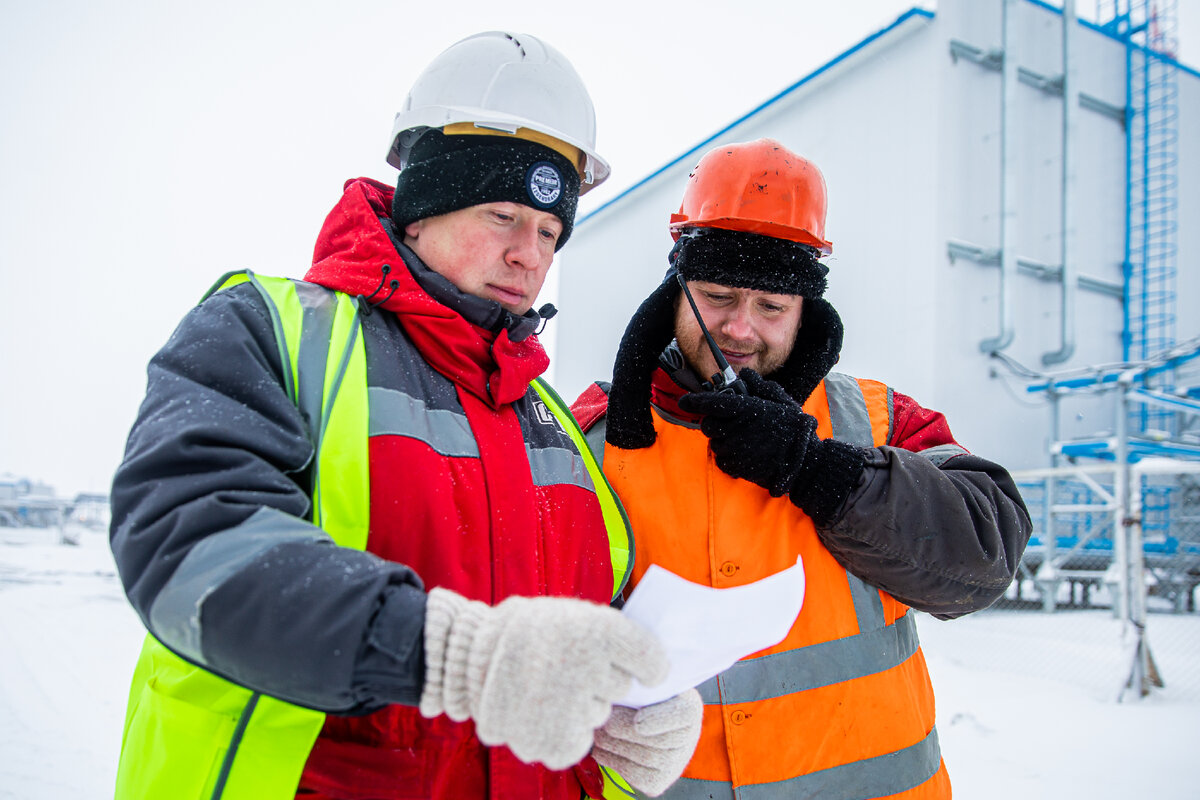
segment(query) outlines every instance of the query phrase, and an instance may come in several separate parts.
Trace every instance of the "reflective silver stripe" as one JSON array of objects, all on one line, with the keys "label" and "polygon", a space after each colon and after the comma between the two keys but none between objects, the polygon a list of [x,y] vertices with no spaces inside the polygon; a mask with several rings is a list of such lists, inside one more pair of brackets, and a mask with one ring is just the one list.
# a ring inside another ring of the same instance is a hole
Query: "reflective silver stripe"
[{"label": "reflective silver stripe", "polygon": [[297,353],[298,391],[298,406],[312,433],[315,446],[321,422],[326,368],[332,332],[336,299],[331,291],[318,285],[301,281],[291,281],[303,310],[301,336]]},{"label": "reflective silver stripe", "polygon": [[[659,800],[729,800],[734,800],[735,796],[732,786],[729,782],[704,780],[687,778],[679,778],[666,792],[659,796]],[[640,800],[648,800],[648,796],[638,791],[635,796]]]},{"label": "reflective silver stripe", "polygon": [[741,786],[734,795],[740,800],[859,800],[894,795],[911,789],[927,781],[938,771],[941,761],[940,748],[935,727],[923,740],[899,751],[857,761],[779,782]]},{"label": "reflective silver stripe", "polygon": [[735,790],[729,782],[681,778],[660,796],[661,800],[803,800],[859,800],[894,795],[916,787],[929,780],[940,769],[941,757],[938,737],[935,727],[924,739],[913,745],[895,752],[860,760],[778,782],[742,785]]},{"label": "reflective silver stripe", "polygon": [[861,388],[855,378],[839,373],[830,373],[824,380],[834,438],[852,444],[869,447],[873,445],[870,420]]},{"label": "reflective silver stripe", "polygon": [[563,448],[532,448],[526,445],[526,451],[529,462],[533,484],[540,487],[565,484],[578,486],[593,492],[595,488],[582,457],[577,452]]},{"label": "reflective silver stripe", "polygon": [[[719,683],[720,674],[703,682],[695,687],[701,696],[702,702],[706,705],[720,705],[721,699]],[[725,674],[733,670],[737,669],[741,662],[736,662],[734,666],[727,670]]]},{"label": "reflective silver stripe", "polygon": [[691,429],[699,430],[701,426],[699,422],[692,422],[684,420],[673,415],[656,406],[652,405],[653,410],[662,418],[669,423]]},{"label": "reflective silver stripe", "polygon": [[919,642],[913,615],[910,611],[891,625],[855,635],[756,658],[741,660],[717,677],[701,684],[698,688],[705,704],[733,704],[759,701],[813,689],[885,671],[899,666],[916,652]]},{"label": "reflective silver stripe", "polygon": [[585,439],[598,465],[603,466],[604,453],[605,447],[607,420],[606,416],[598,420],[585,434]]},{"label": "reflective silver stripe", "polygon": [[329,540],[328,535],[306,522],[277,510],[265,507],[258,510],[240,525],[205,538],[192,548],[158,595],[150,611],[151,628],[160,640],[184,656],[203,663],[201,647],[202,635],[200,620],[203,604],[207,597],[227,580],[266,551],[286,542],[302,540]]},{"label": "reflective silver stripe", "polygon": [[372,386],[368,388],[369,416],[369,436],[392,435],[409,437],[424,442],[441,455],[449,457],[479,457],[478,446],[464,414],[446,410],[428,409],[424,401],[396,390]]},{"label": "reflective silver stripe", "polygon": [[846,573],[859,626],[860,633],[864,633],[884,627],[886,623],[882,602],[879,590],[864,583],[861,579],[847,571]]},{"label": "reflective silver stripe", "polygon": [[888,386],[886,390],[886,403],[888,418],[888,428],[885,443],[891,443],[894,431],[895,422],[894,405],[894,396],[892,387]]},{"label": "reflective silver stripe", "polygon": [[[862,446],[873,446],[873,439],[870,418],[861,387],[856,379],[840,373],[830,373],[825,380],[826,392],[833,435],[837,439]],[[881,599],[877,590],[863,583],[858,577],[846,572],[860,629],[863,633],[883,627],[885,623]],[[889,404],[891,399],[889,390]]]},{"label": "reflective silver stripe", "polygon": [[946,444],[919,451],[920,455],[930,460],[934,465],[939,467],[947,461],[957,456],[968,454],[968,451],[960,446],[953,444]]}]

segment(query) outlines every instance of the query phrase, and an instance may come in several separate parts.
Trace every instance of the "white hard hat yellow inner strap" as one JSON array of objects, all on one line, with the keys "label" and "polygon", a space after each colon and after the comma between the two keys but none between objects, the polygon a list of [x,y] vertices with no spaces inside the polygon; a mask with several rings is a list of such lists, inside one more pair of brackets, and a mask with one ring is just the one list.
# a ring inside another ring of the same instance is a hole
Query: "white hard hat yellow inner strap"
[{"label": "white hard hat yellow inner strap", "polygon": [[473,122],[461,122],[445,125],[441,131],[446,135],[479,135],[508,136],[533,142],[545,146],[566,158],[576,169],[582,180],[587,156],[578,148],[539,131],[524,127],[516,128],[516,133]]}]

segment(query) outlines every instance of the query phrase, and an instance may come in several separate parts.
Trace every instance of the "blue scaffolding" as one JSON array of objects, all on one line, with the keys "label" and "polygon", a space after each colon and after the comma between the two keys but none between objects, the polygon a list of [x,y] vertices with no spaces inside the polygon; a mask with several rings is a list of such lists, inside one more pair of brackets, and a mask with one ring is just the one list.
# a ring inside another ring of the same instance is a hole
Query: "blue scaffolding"
[{"label": "blue scaffolding", "polygon": [[[1098,0],[1096,17],[1103,30],[1126,44],[1126,171],[1127,177],[1124,276],[1126,304],[1123,331],[1124,361],[1142,361],[1176,344],[1176,283],[1178,264],[1178,71],[1175,57],[1178,50],[1176,0]],[[1167,409],[1142,404],[1132,410],[1131,430],[1138,433],[1159,432],[1171,436],[1180,433],[1172,428],[1177,416]],[[1161,373],[1144,386],[1169,393],[1173,388],[1172,373]]]}]

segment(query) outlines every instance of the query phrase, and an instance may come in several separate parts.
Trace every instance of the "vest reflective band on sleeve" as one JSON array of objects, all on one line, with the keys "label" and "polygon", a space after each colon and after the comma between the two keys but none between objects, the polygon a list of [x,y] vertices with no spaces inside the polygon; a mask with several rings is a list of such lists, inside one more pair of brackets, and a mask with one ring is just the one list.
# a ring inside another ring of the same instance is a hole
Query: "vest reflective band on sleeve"
[{"label": "vest reflective band on sleeve", "polygon": [[534,380],[531,385],[560,423],[582,458],[587,471],[591,478],[601,508],[608,537],[613,574],[613,599],[619,596],[629,579],[634,559],[634,543],[628,518],[620,502],[591,451],[580,428],[569,408],[551,387],[539,378]]},{"label": "vest reflective band on sleeve", "polygon": [[302,520],[274,509],[264,508],[259,509],[240,525],[207,537],[192,547],[157,596],[150,610],[152,628],[163,642],[180,654],[203,664],[201,619],[205,600],[232,576],[271,549],[285,543],[300,540],[329,540],[325,534]]},{"label": "vest reflective band on sleeve", "polygon": [[936,466],[940,467],[947,461],[955,457],[968,454],[967,450],[956,444],[944,444],[919,451],[919,455],[928,459]]}]

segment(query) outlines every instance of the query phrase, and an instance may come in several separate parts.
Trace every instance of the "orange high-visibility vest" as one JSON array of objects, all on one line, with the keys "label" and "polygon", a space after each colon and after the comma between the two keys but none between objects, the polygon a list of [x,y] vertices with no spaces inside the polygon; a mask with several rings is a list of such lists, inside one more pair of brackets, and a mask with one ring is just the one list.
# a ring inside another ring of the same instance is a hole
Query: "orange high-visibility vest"
[{"label": "orange high-visibility vest", "polygon": [[[704,722],[698,748],[682,777],[664,796],[671,798],[816,798],[828,800],[892,797],[942,800],[952,794],[934,728],[934,697],[911,611],[906,605],[848,573],[821,544],[811,519],[785,497],[772,498],[764,487],[726,475],[717,466],[700,429],[655,410],[656,444],[639,451],[605,447],[603,469],[625,506],[636,538],[633,586],[653,562],[695,583],[721,588],[751,583],[794,565],[798,554],[803,558],[807,586],[803,608],[788,636],[777,645],[748,657],[699,687],[705,703]],[[817,435],[867,446],[885,445],[891,425],[891,393],[886,385],[832,373],[811,395],[803,409],[818,420]]]}]

